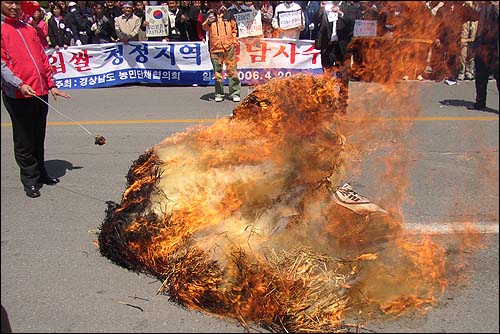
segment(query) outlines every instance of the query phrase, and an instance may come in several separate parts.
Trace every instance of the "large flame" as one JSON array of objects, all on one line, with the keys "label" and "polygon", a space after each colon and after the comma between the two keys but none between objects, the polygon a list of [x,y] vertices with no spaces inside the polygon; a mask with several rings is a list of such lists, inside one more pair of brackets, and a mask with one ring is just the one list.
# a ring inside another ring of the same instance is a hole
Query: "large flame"
[{"label": "large flame", "polygon": [[[390,71],[364,67],[378,83],[362,84],[363,95],[351,100],[348,115],[338,115],[339,81],[328,77],[301,75],[290,78],[270,81],[255,88],[235,109],[232,118],[218,120],[208,127],[195,127],[166,139],[143,154],[134,163],[127,176],[128,184],[120,204],[110,204],[99,237],[100,253],[123,267],[157,277],[163,281],[159,291],[168,294],[172,300],[191,308],[238,320],[244,326],[259,325],[274,331],[339,331],[354,325],[350,320],[384,315],[397,316],[412,310],[426,312],[439,300],[448,282],[446,249],[429,238],[405,231],[401,207],[405,200],[410,162],[408,148],[413,143],[406,136],[420,110],[415,98],[416,86],[409,83],[402,85],[395,83],[407,69],[411,59],[377,58],[390,60]],[[335,198],[341,190],[349,194],[349,188],[340,188],[342,182],[363,172],[362,164],[369,156],[377,173],[378,197],[383,209],[372,203],[360,211],[344,205]],[[393,45],[376,51],[394,55],[397,49],[400,56],[422,48],[422,43],[406,43],[403,54],[399,43],[387,44]],[[388,100],[393,108],[386,109]]]}]

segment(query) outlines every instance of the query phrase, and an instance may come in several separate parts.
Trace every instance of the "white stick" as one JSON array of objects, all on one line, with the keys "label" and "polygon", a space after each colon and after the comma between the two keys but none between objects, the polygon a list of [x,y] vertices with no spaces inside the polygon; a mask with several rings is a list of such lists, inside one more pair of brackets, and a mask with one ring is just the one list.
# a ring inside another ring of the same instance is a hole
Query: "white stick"
[{"label": "white stick", "polygon": [[96,136],[92,133],[82,125],[74,120],[68,116],[65,115],[59,111],[54,107],[47,102],[41,98],[35,95],[32,95],[37,98],[46,104],[56,112],[62,116],[70,120],[78,125],[89,134],[92,136]]}]

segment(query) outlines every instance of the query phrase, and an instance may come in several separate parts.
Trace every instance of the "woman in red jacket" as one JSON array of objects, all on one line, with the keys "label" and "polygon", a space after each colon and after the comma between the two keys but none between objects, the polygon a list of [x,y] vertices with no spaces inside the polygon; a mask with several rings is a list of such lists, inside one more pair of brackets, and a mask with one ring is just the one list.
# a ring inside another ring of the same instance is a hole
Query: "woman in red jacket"
[{"label": "woman in red jacket", "polygon": [[12,121],[15,160],[20,168],[20,178],[27,196],[33,198],[41,196],[37,185],[42,184],[53,185],[59,182],[57,178],[49,176],[44,166],[44,146],[48,108],[48,96],[49,90],[55,100],[58,95],[69,99],[69,94],[62,92],[56,87],[52,77],[52,71],[36,30],[30,25],[20,19],[22,1],[1,1],[2,20],[1,25],[1,75],[2,99]]}]

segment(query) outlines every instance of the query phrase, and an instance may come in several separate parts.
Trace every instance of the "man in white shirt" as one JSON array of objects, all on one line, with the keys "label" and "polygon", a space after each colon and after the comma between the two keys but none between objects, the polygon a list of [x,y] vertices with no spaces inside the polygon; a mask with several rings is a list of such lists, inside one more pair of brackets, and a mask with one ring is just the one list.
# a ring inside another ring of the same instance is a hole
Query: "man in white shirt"
[{"label": "man in white shirt", "polygon": [[272,26],[276,31],[275,37],[280,38],[299,39],[301,31],[304,31],[305,17],[301,6],[293,1],[285,1],[276,6],[274,14],[272,21]]},{"label": "man in white shirt", "polygon": [[138,41],[141,22],[141,19],[133,13],[133,5],[132,1],[126,1],[122,6],[123,15],[115,18],[115,30],[120,42],[122,42],[127,45],[129,41]]}]

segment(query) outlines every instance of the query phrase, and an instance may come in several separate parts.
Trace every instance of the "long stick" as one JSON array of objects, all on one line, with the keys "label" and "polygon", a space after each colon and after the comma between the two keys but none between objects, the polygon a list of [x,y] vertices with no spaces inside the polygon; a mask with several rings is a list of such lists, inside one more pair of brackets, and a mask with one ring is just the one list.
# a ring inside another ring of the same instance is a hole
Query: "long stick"
[{"label": "long stick", "polygon": [[92,136],[96,136],[95,135],[82,125],[74,120],[68,116],[65,115],[47,102],[38,96],[34,95],[33,96],[37,98],[41,101],[45,103],[49,107],[62,116],[70,120],[78,125],[90,135]]}]

